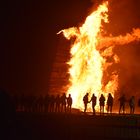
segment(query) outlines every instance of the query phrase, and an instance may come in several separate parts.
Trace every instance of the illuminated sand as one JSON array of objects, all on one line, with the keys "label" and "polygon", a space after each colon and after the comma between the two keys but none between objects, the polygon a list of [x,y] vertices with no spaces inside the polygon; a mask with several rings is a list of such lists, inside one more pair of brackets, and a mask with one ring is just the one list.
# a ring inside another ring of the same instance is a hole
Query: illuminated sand
[{"label": "illuminated sand", "polygon": [[133,139],[137,140],[140,139],[140,130],[139,132],[140,124],[140,116],[135,116],[137,115],[131,116],[124,116],[126,115],[120,116],[119,115],[113,116],[97,116],[83,115],[73,114],[69,115],[59,114],[30,114],[26,113],[24,114],[20,113],[22,114],[17,114],[17,118],[21,121],[17,123],[18,127],[18,131],[22,130],[24,133],[24,138],[29,139],[32,137],[32,139],[49,139],[53,140],[58,139],[63,139],[65,140],[67,138],[68,140],[75,139],[81,139],[85,140],[90,139],[94,139],[101,140],[99,139],[116,140],[129,140]]}]

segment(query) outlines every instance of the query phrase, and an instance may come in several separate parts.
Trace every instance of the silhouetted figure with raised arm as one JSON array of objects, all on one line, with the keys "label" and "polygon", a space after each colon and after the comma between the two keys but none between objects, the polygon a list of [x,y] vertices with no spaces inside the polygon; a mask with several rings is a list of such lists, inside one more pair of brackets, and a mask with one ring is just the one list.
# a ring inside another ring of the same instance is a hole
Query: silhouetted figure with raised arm
[{"label": "silhouetted figure with raised arm", "polygon": [[111,93],[108,94],[107,105],[107,113],[112,113],[113,102],[113,98],[111,94]]},{"label": "silhouetted figure with raised arm", "polygon": [[71,112],[72,100],[71,94],[70,93],[67,99],[67,106],[68,112],[72,113]]},{"label": "silhouetted figure with raised arm", "polygon": [[66,112],[66,98],[67,100],[66,95],[64,92],[63,95],[61,97],[61,112]]},{"label": "silhouetted figure with raised arm", "polygon": [[93,114],[94,116],[96,114],[96,110],[95,109],[97,97],[94,95],[94,94],[93,92],[90,102],[92,102],[92,106]]},{"label": "silhouetted figure with raised arm", "polygon": [[104,114],[104,108],[105,102],[105,98],[102,93],[100,99],[99,97],[100,110],[100,114]]},{"label": "silhouetted figure with raised arm", "polygon": [[86,94],[83,98],[84,106],[84,113],[86,113],[88,101],[88,96],[89,94],[87,92]]},{"label": "silhouetted figure with raised arm", "polygon": [[135,108],[135,98],[136,97],[132,96],[129,101],[130,113],[130,114],[134,114]]},{"label": "silhouetted figure with raised arm", "polygon": [[121,112],[122,109],[124,115],[125,111],[125,104],[126,100],[125,95],[124,93],[119,99],[120,103],[119,111],[119,115]]}]

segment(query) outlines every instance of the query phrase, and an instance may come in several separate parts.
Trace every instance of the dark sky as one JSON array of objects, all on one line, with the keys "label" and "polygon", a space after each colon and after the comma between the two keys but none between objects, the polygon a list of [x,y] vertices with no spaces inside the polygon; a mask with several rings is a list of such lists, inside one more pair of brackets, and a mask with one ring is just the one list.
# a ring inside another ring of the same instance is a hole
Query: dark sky
[{"label": "dark sky", "polygon": [[83,20],[83,16],[85,17],[87,14],[88,8],[92,6],[91,2],[87,0],[69,0],[71,1],[63,0],[41,0],[37,1],[33,0],[17,0],[9,1],[5,0],[2,4],[1,12],[2,16],[1,23],[1,28],[2,38],[0,50],[0,87],[3,88],[12,93],[23,93],[32,94],[43,93],[47,92],[49,75],[50,75],[51,69],[56,52],[56,47],[59,40],[58,36],[55,34],[61,29],[76,25]]},{"label": "dark sky", "polygon": [[[85,18],[88,14],[91,8],[95,2],[99,3],[99,0],[37,0],[39,1],[31,0],[17,0],[9,1],[5,0],[1,5],[1,19],[1,28],[2,38],[0,50],[0,87],[3,88],[12,93],[19,93],[34,94],[43,93],[47,92],[49,77],[52,67],[53,62],[56,52],[56,47],[60,39],[56,34],[59,30],[73,26],[75,26],[83,22]],[[140,27],[140,0],[112,0],[110,7],[110,17],[111,21],[106,28],[108,32],[112,33],[115,35],[128,32],[134,27]],[[139,64],[139,45],[137,45],[137,51],[133,49],[124,50],[120,55],[122,59],[132,52],[131,60],[135,61],[137,58],[137,62],[134,64]],[[128,62],[124,62],[123,66],[126,65],[125,69],[130,69],[131,66],[127,65]],[[140,65],[136,65],[136,69],[140,67]],[[134,54],[137,52],[137,55]],[[140,73],[137,73],[138,76]]]}]

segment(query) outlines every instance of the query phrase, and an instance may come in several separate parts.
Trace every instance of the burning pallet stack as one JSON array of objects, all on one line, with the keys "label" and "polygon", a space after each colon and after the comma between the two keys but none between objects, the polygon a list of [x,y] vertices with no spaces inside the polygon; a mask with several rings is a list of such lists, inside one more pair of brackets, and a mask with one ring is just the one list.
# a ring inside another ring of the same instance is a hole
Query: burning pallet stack
[{"label": "burning pallet stack", "polygon": [[54,63],[52,67],[52,69],[50,77],[49,93],[52,94],[56,95],[57,94],[61,94],[65,92],[66,92],[68,84],[69,79],[68,68],[69,67],[67,63],[69,59],[70,56],[69,51],[70,49],[68,43],[69,45],[69,43],[65,41],[67,40],[61,40],[57,48],[57,49],[56,57],[54,59]]}]

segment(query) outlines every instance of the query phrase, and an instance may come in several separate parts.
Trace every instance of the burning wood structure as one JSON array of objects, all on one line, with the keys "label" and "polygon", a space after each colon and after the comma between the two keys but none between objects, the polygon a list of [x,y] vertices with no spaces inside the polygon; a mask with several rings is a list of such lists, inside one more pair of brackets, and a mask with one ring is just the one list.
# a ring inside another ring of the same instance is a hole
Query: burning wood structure
[{"label": "burning wood structure", "polygon": [[[119,63],[119,57],[115,54],[113,50],[116,45],[119,46],[130,43],[134,41],[140,41],[140,29],[133,29],[131,33],[127,33],[126,35],[114,36],[105,35],[104,32],[103,23],[108,23],[108,1],[105,1],[104,3],[98,6],[96,10],[91,13],[86,19],[84,23],[79,27],[72,27],[67,29],[61,30],[58,34],[62,33],[66,39],[70,40],[71,39],[75,39],[70,47],[71,48],[65,46],[61,46],[56,56],[56,60],[54,64],[50,82],[50,93],[59,93],[65,92],[72,95],[73,101],[73,107],[83,109],[83,104],[82,99],[87,91],[91,97],[94,92],[98,100],[102,93],[107,98],[109,92],[114,96],[116,91],[119,89],[118,84],[118,73],[117,69],[112,69],[111,73],[107,70],[114,64]],[[107,60],[111,58],[111,62]],[[70,52],[70,58],[68,56]]]},{"label": "burning wood structure", "polygon": [[70,57],[70,52],[69,54],[70,48],[69,46],[65,46],[64,44],[66,44],[64,40],[63,40],[61,41],[60,42],[60,43],[58,47],[59,47],[57,51],[56,56],[54,59],[54,63],[52,67],[52,71],[50,77],[49,93],[54,95],[59,94],[66,93],[68,87],[69,81],[69,76],[68,72],[69,66],[67,63],[69,61]]}]

